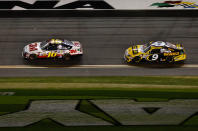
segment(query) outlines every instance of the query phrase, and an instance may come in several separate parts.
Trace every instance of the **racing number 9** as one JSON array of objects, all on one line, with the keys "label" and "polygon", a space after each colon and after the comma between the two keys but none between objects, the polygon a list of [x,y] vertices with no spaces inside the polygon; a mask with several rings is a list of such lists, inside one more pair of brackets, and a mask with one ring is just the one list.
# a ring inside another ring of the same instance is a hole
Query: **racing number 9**
[{"label": "racing number 9", "polygon": [[158,59],[158,54],[153,54],[152,57],[152,61],[154,61]]}]

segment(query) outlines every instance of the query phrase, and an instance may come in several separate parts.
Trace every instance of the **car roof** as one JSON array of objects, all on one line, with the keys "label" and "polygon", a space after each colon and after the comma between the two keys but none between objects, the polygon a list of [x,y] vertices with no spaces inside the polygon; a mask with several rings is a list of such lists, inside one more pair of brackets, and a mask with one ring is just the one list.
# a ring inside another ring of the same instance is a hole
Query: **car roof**
[{"label": "car roof", "polygon": [[158,41],[151,43],[150,47],[151,46],[160,47],[166,47],[176,49],[177,47],[173,44],[169,42],[159,41]]},{"label": "car roof", "polygon": [[72,47],[73,43],[71,41],[63,39],[50,39],[46,41],[46,44],[50,43],[53,44],[58,44],[56,45],[60,44],[71,45]]}]

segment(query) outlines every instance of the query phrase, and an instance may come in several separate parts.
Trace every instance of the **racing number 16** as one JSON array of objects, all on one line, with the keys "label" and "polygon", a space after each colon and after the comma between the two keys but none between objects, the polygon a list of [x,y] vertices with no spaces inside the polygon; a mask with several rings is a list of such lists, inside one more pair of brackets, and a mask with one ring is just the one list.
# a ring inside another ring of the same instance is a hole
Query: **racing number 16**
[{"label": "racing number 16", "polygon": [[158,54],[153,54],[152,57],[152,61],[154,61],[158,59]]},{"label": "racing number 16", "polygon": [[48,55],[48,57],[54,57],[58,54],[57,53],[53,52],[49,52]]}]

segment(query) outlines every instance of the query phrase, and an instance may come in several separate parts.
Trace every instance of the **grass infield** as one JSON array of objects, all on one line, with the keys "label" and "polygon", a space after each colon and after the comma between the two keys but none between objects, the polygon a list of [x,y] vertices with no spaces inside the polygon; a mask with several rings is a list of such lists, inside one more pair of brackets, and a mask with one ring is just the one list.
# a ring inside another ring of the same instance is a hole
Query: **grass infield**
[{"label": "grass infield", "polygon": [[[14,92],[15,94],[11,96],[7,95],[0,95],[0,115],[1,115],[22,110],[24,110],[30,100],[43,100],[76,99],[81,100],[79,110],[101,118],[106,120],[112,123],[115,123],[115,121],[109,118],[104,114],[99,111],[92,106],[87,100],[94,99],[134,99],[138,101],[167,101],[170,99],[198,99],[198,77],[181,76],[167,77],[161,77],[155,76],[157,77],[37,77],[15,78],[0,78],[0,92]],[[45,130],[43,129],[53,130],[86,131],[102,131],[100,130],[109,131],[117,131],[121,130],[126,131],[132,130],[139,131],[145,130],[146,131],[163,131],[168,130],[193,131],[198,130],[198,116],[195,116],[182,125],[176,126],[111,126],[69,127],[64,127],[58,124],[50,119],[45,119],[34,124],[23,128],[0,128],[0,130],[15,130],[19,131],[28,130],[32,131],[35,130]]]}]

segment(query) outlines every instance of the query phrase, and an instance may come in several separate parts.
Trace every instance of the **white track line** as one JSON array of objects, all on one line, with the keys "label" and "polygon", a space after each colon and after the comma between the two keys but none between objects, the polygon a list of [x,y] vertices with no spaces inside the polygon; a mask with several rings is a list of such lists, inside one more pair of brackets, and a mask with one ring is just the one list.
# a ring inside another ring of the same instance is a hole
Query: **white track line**
[{"label": "white track line", "polygon": [[[137,68],[140,66],[124,65],[80,65],[64,66],[40,66],[24,65],[0,65],[0,69],[15,69],[20,68],[18,69],[22,68],[20,69],[31,68],[29,69],[38,68],[80,68],[78,69],[83,68]],[[198,68],[198,64],[187,64],[180,67],[184,68]]]},{"label": "white track line", "polygon": [[184,65],[181,67],[190,68],[198,68],[198,65],[196,64],[186,64],[188,65]]}]

